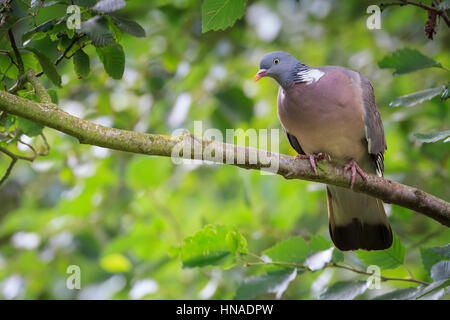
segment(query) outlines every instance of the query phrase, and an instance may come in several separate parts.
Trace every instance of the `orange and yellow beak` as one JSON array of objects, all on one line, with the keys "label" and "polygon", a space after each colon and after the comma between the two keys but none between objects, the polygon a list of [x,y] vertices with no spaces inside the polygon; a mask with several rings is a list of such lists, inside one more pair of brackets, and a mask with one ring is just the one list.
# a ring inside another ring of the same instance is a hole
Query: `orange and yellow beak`
[{"label": "orange and yellow beak", "polygon": [[264,77],[267,72],[267,70],[265,69],[260,69],[254,77],[254,81],[258,81],[260,78]]}]

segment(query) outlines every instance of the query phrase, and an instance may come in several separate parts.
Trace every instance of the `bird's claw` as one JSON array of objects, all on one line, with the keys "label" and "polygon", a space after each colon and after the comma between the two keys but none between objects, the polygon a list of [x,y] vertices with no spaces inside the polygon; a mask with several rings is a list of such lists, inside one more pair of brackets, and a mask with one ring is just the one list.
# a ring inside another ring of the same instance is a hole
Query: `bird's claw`
[{"label": "bird's claw", "polygon": [[344,173],[345,173],[349,170],[351,170],[351,178],[350,189],[353,189],[353,187],[356,177],[356,173],[358,173],[364,181],[367,181],[367,177],[363,170],[359,167],[355,160],[352,159],[344,168]]},{"label": "bird's claw", "polygon": [[297,154],[295,157],[295,159],[308,159],[315,173],[317,174],[317,170],[316,161],[325,159],[329,160],[331,159],[329,155],[327,153],[323,152],[320,152],[322,153],[307,155],[301,154]]}]

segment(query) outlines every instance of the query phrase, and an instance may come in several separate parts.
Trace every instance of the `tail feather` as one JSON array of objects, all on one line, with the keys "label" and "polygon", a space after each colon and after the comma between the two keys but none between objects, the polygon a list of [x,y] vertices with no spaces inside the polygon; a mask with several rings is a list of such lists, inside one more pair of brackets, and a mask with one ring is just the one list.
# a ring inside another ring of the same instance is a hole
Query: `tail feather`
[{"label": "tail feather", "polygon": [[337,248],[344,251],[361,249],[368,250],[383,250],[389,248],[392,244],[393,238],[391,228],[383,207],[381,200],[359,193],[354,192],[348,189],[332,186],[327,186],[327,193],[330,235]]}]

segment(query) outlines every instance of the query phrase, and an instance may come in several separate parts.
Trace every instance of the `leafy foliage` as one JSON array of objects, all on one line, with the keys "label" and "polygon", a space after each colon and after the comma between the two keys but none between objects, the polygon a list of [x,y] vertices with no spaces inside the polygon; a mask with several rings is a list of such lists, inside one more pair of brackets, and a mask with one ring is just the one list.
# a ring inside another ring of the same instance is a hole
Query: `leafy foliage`
[{"label": "leafy foliage", "polygon": [[427,133],[423,133],[425,134],[418,133],[414,134],[414,135],[418,141],[426,143],[435,142],[446,139],[450,134],[450,130],[445,130],[447,131],[434,131]]},{"label": "leafy foliage", "polygon": [[352,300],[357,296],[362,294],[367,290],[367,285],[365,281],[351,282],[346,282],[338,282],[326,289],[326,291],[319,296],[319,300]]},{"label": "leafy foliage", "polygon": [[202,32],[206,32],[212,30],[226,29],[234,24],[236,20],[242,17],[244,13],[245,5],[245,0],[204,0],[202,6]]},{"label": "leafy foliage", "polygon": [[445,88],[446,87],[441,87],[437,88],[433,88],[424,90],[403,96],[394,99],[389,105],[393,107],[403,106],[407,106],[407,107],[416,105],[421,103],[427,100],[429,100],[439,95],[444,92]]},{"label": "leafy foliage", "polygon": [[180,250],[181,259],[184,267],[195,267],[218,264],[223,262],[226,258],[232,258],[231,262],[227,260],[226,264],[235,262],[235,255],[247,252],[247,247],[246,240],[234,228],[221,226],[213,226],[209,225],[199,231],[193,236],[185,239]]},{"label": "leafy foliage", "polygon": [[43,71],[54,84],[59,87],[61,86],[61,77],[57,71],[54,65],[46,55],[40,51],[34,48],[30,47],[29,47],[25,49],[29,51],[30,51],[35,55],[39,62],[43,70]]},{"label": "leafy foliage", "polygon": [[380,68],[390,68],[395,69],[394,75],[399,75],[409,73],[426,68],[435,67],[443,68],[441,64],[426,56],[414,49],[405,48],[396,51],[390,56],[383,58],[378,64]]},{"label": "leafy foliage", "polygon": [[254,298],[259,295],[267,293],[275,293],[278,300],[282,294],[287,288],[290,282],[296,278],[297,274],[297,269],[289,269],[287,270],[279,270],[258,276],[251,277],[244,280],[237,290],[236,294],[235,299],[242,300],[250,299]]},{"label": "leafy foliage", "polygon": [[75,71],[79,77],[86,77],[89,75],[90,69],[90,63],[89,56],[81,49],[80,49],[76,51],[74,55],[73,60]]},{"label": "leafy foliage", "polygon": [[[291,181],[225,166],[213,166],[195,163],[176,166],[168,159],[132,155],[80,144],[72,138],[13,115],[0,113],[0,146],[20,155],[33,156],[33,151],[19,141],[25,142],[39,152],[44,149],[46,136],[51,153],[30,163],[19,161],[6,182],[0,186],[0,286],[20,278],[20,289],[13,295],[2,289],[1,298],[84,299],[94,292],[105,298],[222,299],[282,298],[291,299],[448,299],[449,232],[436,223],[397,206],[389,207],[390,219],[396,238],[393,248],[379,252],[342,252],[334,248],[328,234],[325,197],[321,186],[301,181]],[[251,82],[260,58],[266,51],[279,50],[290,52],[308,65],[343,65],[362,72],[371,79],[383,120],[388,146],[385,162],[388,177],[426,190],[444,199],[450,194],[447,145],[450,114],[447,104],[449,59],[444,24],[430,48],[422,34],[423,17],[400,7],[383,17],[383,27],[387,32],[382,36],[364,28],[367,16],[357,1],[345,1],[336,6],[315,8],[306,1],[203,1],[113,1],[73,0],[80,7],[81,29],[70,29],[66,22],[72,17],[65,10],[72,1],[33,1],[16,1],[10,9],[1,7],[0,44],[0,90],[11,90],[19,78],[18,61],[6,33],[12,28],[25,71],[30,68],[46,76],[38,78],[48,90],[52,101],[68,112],[104,125],[130,130],[171,134],[174,128],[183,127],[192,130],[194,120],[202,119],[203,128],[219,128],[224,134],[228,128],[280,129],[276,116],[277,85],[270,81]],[[366,282],[371,272],[365,265],[379,265],[383,277],[401,278],[407,281],[381,281],[381,289],[369,289]],[[66,290],[67,265],[79,265],[82,273],[82,290]],[[15,94],[34,101],[40,100],[29,83]],[[288,143],[280,136],[279,152],[294,154]],[[0,168],[3,173],[12,161],[0,151]],[[136,289],[142,282],[153,289],[136,297]],[[398,78],[377,67],[378,60],[381,67],[393,69]],[[405,48],[385,57],[393,48],[392,43]],[[411,282],[409,271],[421,284]],[[386,108],[390,103],[401,108]]]},{"label": "leafy foliage", "polygon": [[403,264],[405,256],[405,247],[401,241],[395,234],[392,246],[388,249],[380,251],[363,251],[359,250],[357,253],[358,258],[362,260],[366,265],[376,265],[384,269],[392,269],[397,267]]},{"label": "leafy foliage", "polygon": [[104,47],[99,47],[96,49],[99,57],[103,64],[106,72],[114,79],[121,79],[124,71],[125,65],[125,55],[122,46],[118,44]]}]

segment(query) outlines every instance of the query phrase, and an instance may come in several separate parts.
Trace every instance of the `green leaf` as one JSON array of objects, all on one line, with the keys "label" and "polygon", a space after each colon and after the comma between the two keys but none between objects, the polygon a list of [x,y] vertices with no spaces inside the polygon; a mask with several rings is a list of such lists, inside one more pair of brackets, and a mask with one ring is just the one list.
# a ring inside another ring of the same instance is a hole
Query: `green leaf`
[{"label": "green leaf", "polygon": [[309,244],[310,253],[315,253],[313,252],[321,251],[329,249],[332,245],[332,243],[331,241],[326,239],[322,236],[312,236],[310,241]]},{"label": "green leaf", "polygon": [[89,56],[81,49],[80,49],[74,54],[73,58],[74,68],[78,76],[83,78],[87,77],[90,71],[90,63]]},{"label": "green leaf", "polygon": [[420,252],[422,260],[422,262],[427,273],[430,274],[432,266],[436,264],[437,262],[450,258],[450,244],[441,247],[425,248],[420,248]]},{"label": "green leaf", "polygon": [[0,126],[2,126],[5,130],[9,130],[9,128],[15,124],[17,116],[9,114],[3,113],[0,116]]},{"label": "green leaf", "polygon": [[415,298],[418,292],[420,292],[417,288],[411,287],[407,288],[404,288],[396,290],[391,291],[385,294],[379,295],[372,299],[374,300],[407,300]]},{"label": "green leaf", "polygon": [[437,8],[441,10],[446,10],[450,9],[450,0],[447,0],[443,1],[439,4]]},{"label": "green leaf", "polygon": [[119,43],[111,46],[101,47],[96,48],[99,57],[104,66],[105,71],[114,79],[121,79],[123,75],[125,64],[125,55],[122,47]]},{"label": "green leaf", "polygon": [[[208,225],[200,231],[196,232],[194,236],[184,239],[180,252],[183,267],[200,267],[208,265],[216,265],[220,264],[228,266],[230,264],[235,262],[234,255],[237,253],[247,253],[247,246],[245,238],[233,227],[219,226]],[[233,245],[230,244],[231,241]]]},{"label": "green leaf", "polygon": [[442,87],[427,89],[410,94],[395,98],[395,99],[388,105],[392,107],[403,106],[413,106],[417,104],[419,104],[427,100],[430,100],[435,97],[439,95],[445,90],[445,86]]},{"label": "green leaf", "polygon": [[116,16],[110,15],[112,21],[120,30],[136,37],[145,37],[146,35],[145,31],[137,22],[122,17]]},{"label": "green leaf", "polygon": [[26,42],[28,40],[36,33],[41,32],[45,32],[52,29],[54,26],[58,21],[59,20],[55,18],[53,19],[52,19],[43,23],[23,34],[22,38],[22,42]]},{"label": "green leaf", "polygon": [[[450,279],[446,278],[448,279],[444,279],[434,282],[427,286],[421,289],[417,294],[415,298],[416,299],[420,299],[426,296],[427,296],[428,299],[437,299],[444,294],[444,289],[440,292],[435,292],[437,291],[446,288],[450,286]],[[431,297],[427,295],[431,294],[432,293],[436,293]]]},{"label": "green leaf", "polygon": [[337,282],[327,289],[319,296],[318,300],[352,300],[357,296],[362,294],[367,290],[367,285],[365,281],[349,282],[351,281],[340,281],[342,282]]},{"label": "green leaf", "polygon": [[106,18],[101,16],[96,16],[81,23],[81,27],[78,32],[82,33],[86,33],[89,39],[91,39],[94,46],[98,47],[102,47],[114,44],[115,42],[113,35],[113,32],[108,29],[108,24]]},{"label": "green leaf", "polygon": [[43,71],[47,76],[56,86],[61,87],[61,77],[57,71],[56,67],[53,62],[51,62],[49,58],[44,54],[40,51],[34,48],[30,47],[25,47],[24,49],[29,51],[33,53],[35,55],[39,62],[43,70]]},{"label": "green leaf", "polygon": [[405,247],[397,235],[394,234],[393,244],[390,248],[385,250],[371,251],[364,251],[358,250],[357,253],[358,258],[362,260],[366,265],[376,265],[383,269],[393,269],[403,264],[405,255]]},{"label": "green leaf", "polygon": [[126,3],[124,0],[101,0],[96,3],[96,4],[92,9],[97,11],[106,12],[112,12],[120,9],[124,7],[125,7]]},{"label": "green leaf", "polygon": [[[450,136],[450,130],[446,130],[444,131],[432,131],[427,133],[421,134],[423,133],[415,133],[414,136],[417,140],[418,141],[424,143],[431,143],[439,141],[445,139]],[[443,141],[446,142],[448,141]]]},{"label": "green leaf", "polygon": [[243,16],[245,9],[245,0],[204,0],[202,6],[202,32],[204,33],[208,31],[213,30],[225,29],[233,25],[235,21]]},{"label": "green leaf", "polygon": [[431,278],[435,281],[445,280],[450,279],[450,261],[448,260],[442,260],[444,261],[440,261],[434,265],[431,269]]},{"label": "green leaf", "polygon": [[395,69],[393,74],[396,75],[404,74],[426,68],[435,67],[442,67],[441,64],[426,56],[414,49],[405,48],[396,51],[390,56],[384,57],[378,64],[381,69],[390,68]]},{"label": "green leaf", "polygon": [[23,132],[23,133],[30,137],[31,137],[39,135],[42,131],[44,127],[40,124],[34,122],[24,118],[17,116],[19,129],[20,128]]},{"label": "green leaf", "polygon": [[244,300],[251,299],[262,294],[267,293],[275,293],[278,300],[291,282],[296,278],[297,274],[297,269],[289,269],[287,270],[279,270],[265,274],[248,278],[238,287],[235,298],[239,300]]},{"label": "green leaf", "polygon": [[301,236],[297,236],[278,243],[272,247],[264,251],[263,254],[269,257],[275,262],[285,262],[302,264],[305,260],[309,252],[309,248],[305,240]]},{"label": "green leaf", "polygon": [[344,260],[344,256],[343,252],[335,248],[334,252],[333,250],[332,261],[335,262],[340,262]]}]

